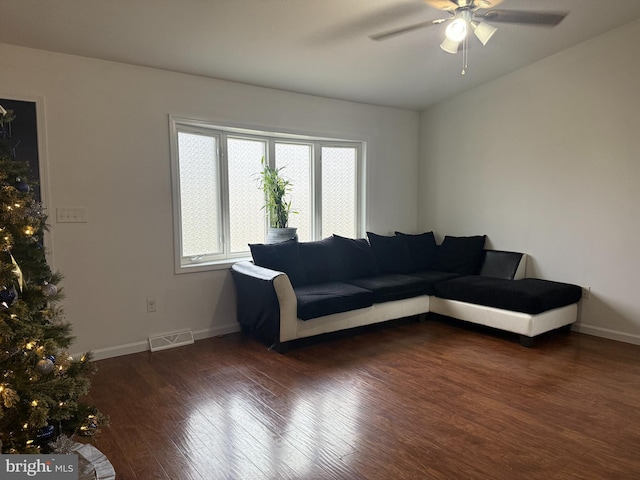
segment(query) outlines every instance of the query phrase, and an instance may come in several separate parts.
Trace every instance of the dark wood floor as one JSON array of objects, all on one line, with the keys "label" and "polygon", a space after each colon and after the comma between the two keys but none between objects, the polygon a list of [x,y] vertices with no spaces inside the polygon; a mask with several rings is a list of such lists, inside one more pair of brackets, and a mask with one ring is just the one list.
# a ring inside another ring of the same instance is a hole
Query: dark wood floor
[{"label": "dark wood floor", "polygon": [[432,318],[424,322],[410,322],[292,350],[284,356],[267,350],[262,344],[235,334],[153,354],[148,352],[98,361],[99,371],[94,380],[90,399],[111,417],[112,424],[95,442],[116,467],[117,479],[199,479],[385,479],[495,480],[640,479],[640,347],[575,333],[552,333],[531,349],[520,346],[517,337],[463,328]]}]

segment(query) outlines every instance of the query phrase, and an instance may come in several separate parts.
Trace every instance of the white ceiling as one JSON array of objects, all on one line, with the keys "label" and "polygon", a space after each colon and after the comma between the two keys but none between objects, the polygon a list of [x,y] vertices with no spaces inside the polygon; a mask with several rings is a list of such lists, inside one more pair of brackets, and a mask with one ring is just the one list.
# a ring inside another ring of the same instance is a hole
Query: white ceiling
[{"label": "white ceiling", "polygon": [[569,15],[557,26],[552,28],[496,23],[499,30],[484,48],[474,37],[470,44],[467,74],[461,76],[462,56],[446,54],[439,47],[446,26],[437,25],[380,42],[370,40],[369,35],[427,20],[447,17],[445,13],[430,7],[421,0],[1,0],[0,5],[0,42],[163,69],[322,96],[417,110],[554,54],[559,51],[640,18],[640,0],[504,0],[498,8],[520,10],[569,11]]}]

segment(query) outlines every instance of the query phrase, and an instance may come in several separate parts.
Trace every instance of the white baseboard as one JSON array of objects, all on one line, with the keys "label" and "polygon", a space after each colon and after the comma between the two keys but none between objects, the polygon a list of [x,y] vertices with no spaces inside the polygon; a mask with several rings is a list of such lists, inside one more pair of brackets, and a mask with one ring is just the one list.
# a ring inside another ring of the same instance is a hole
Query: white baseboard
[{"label": "white baseboard", "polygon": [[640,345],[640,335],[632,334],[595,326],[586,324],[574,324],[571,330],[590,335],[628,343],[638,345]]},{"label": "white baseboard", "polygon": [[[571,330],[586,334],[637,345],[640,345],[640,335],[631,334],[586,324],[574,324]],[[93,350],[94,360],[99,360],[108,358],[149,351],[149,344],[148,339],[117,346]],[[193,332],[195,341],[222,335],[239,332],[240,328],[239,323],[232,323],[213,328],[201,330]],[[72,355],[79,358],[83,353],[73,353]]]},{"label": "white baseboard", "polygon": [[195,340],[200,340],[212,337],[224,335],[234,333],[241,331],[240,324],[235,322],[233,323],[224,325],[209,329],[201,330],[192,332]]},{"label": "white baseboard", "polygon": [[[149,341],[146,339],[140,341],[106,348],[93,350],[93,359],[98,360],[147,351],[149,351]],[[240,331],[240,327],[238,323],[232,323],[204,330],[194,331],[193,334],[195,340],[200,340],[212,337],[224,335]],[[73,353],[72,356],[79,358],[83,353]]]}]

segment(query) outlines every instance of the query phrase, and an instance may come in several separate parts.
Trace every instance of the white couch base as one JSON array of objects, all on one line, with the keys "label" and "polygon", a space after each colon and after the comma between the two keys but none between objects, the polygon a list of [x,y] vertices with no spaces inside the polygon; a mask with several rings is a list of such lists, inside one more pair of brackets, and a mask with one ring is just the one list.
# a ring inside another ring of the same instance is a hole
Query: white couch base
[{"label": "white couch base", "polygon": [[431,312],[530,337],[574,323],[577,318],[577,303],[534,315],[424,295],[412,298],[376,304],[369,307],[325,316],[314,319],[304,320],[297,318],[297,299],[287,275],[281,274],[274,277],[274,286],[280,307],[280,343],[288,341],[382,322]]},{"label": "white couch base", "polygon": [[[330,315],[308,320],[301,320],[296,318],[296,338],[301,338],[367,325],[408,317],[428,312],[430,297],[422,294],[422,296],[390,302],[375,304],[369,307]],[[291,338],[284,340],[281,329],[281,341],[291,340]]]},{"label": "white couch base", "polygon": [[274,286],[280,307],[280,343],[300,338],[304,338],[331,332],[412,316],[429,312],[430,297],[425,295],[401,300],[376,304],[369,307],[329,315],[307,320],[297,319],[297,301],[292,287],[288,278],[284,273],[274,278]]},{"label": "white couch base", "polygon": [[457,301],[431,297],[430,308],[431,312],[518,334],[531,337],[574,323],[577,318],[577,304],[574,304],[540,313],[535,315],[489,307]]}]

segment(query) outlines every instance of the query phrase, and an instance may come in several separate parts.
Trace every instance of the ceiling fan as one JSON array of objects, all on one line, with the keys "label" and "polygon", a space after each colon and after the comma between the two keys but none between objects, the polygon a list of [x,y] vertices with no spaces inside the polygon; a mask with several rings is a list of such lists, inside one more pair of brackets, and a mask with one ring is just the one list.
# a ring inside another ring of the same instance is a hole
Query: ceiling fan
[{"label": "ceiling fan", "polygon": [[463,45],[463,57],[464,67],[461,74],[465,74],[468,34],[470,30],[484,46],[498,29],[486,21],[497,23],[510,23],[540,26],[552,27],[558,24],[567,16],[569,12],[550,12],[496,9],[492,8],[504,0],[423,0],[428,6],[448,12],[449,17],[425,21],[400,28],[376,34],[370,36],[371,39],[378,41],[386,40],[399,35],[431,26],[449,22],[445,32],[445,38],[439,47],[447,53],[454,54],[458,52],[459,46]]}]

